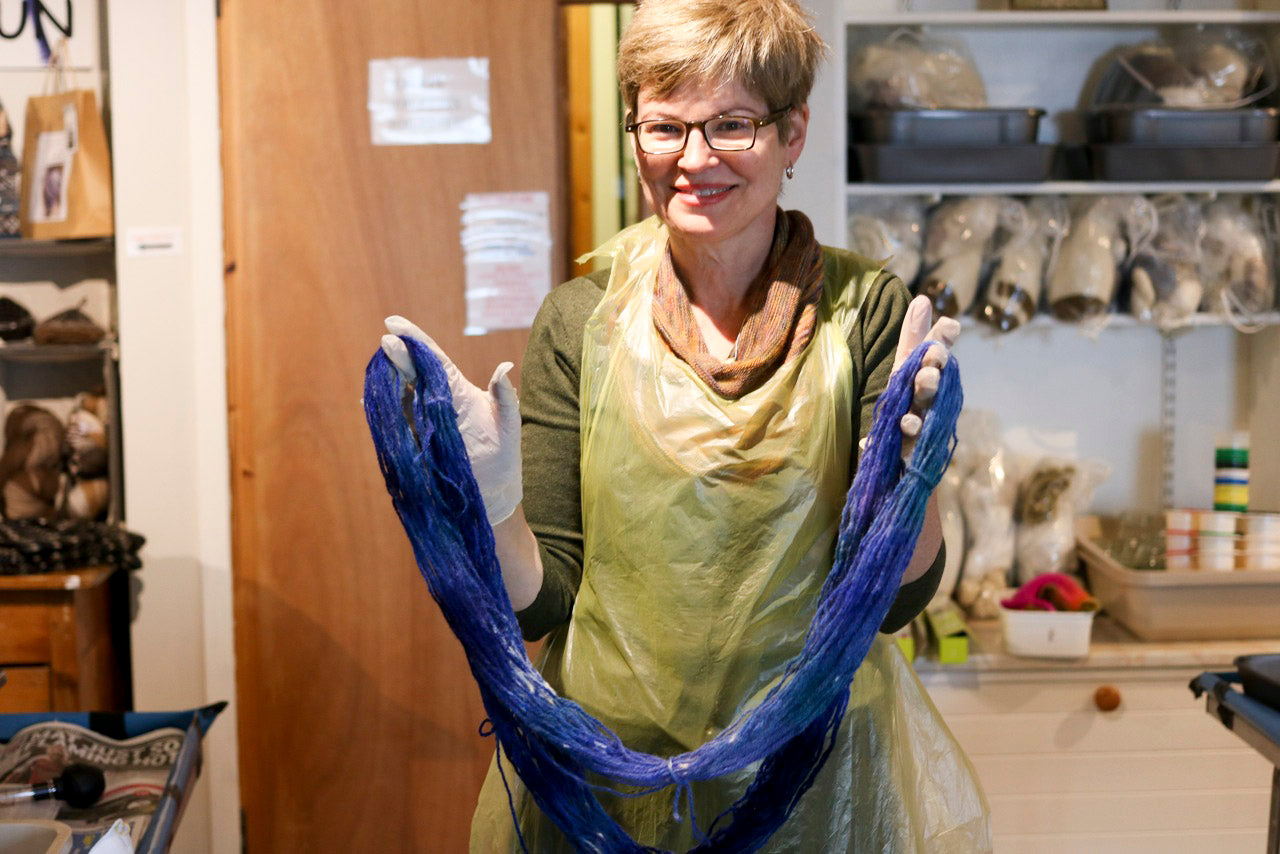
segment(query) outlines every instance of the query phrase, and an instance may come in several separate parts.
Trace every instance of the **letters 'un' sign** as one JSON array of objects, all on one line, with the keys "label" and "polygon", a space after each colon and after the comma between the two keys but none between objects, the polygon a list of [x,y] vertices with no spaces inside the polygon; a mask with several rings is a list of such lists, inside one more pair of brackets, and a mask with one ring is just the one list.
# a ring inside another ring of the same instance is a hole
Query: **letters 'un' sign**
[{"label": "letters 'un' sign", "polygon": [[63,40],[67,41],[66,61],[71,68],[95,69],[99,66],[98,31],[98,0],[0,0],[0,69],[36,69],[44,67],[48,59],[48,50]]}]

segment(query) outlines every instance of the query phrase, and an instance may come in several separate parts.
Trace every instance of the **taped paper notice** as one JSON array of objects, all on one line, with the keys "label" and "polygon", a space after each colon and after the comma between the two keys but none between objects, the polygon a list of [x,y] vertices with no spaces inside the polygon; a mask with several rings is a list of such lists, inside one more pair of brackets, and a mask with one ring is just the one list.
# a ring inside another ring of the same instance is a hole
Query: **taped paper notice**
[{"label": "taped paper notice", "polygon": [[180,255],[183,251],[183,230],[178,226],[132,227],[126,229],[125,238],[126,255],[130,257]]},{"label": "taped paper notice", "polygon": [[415,58],[370,59],[368,101],[372,142],[377,145],[410,145],[472,143],[483,144],[491,141],[488,58],[419,59]]},{"label": "taped paper notice", "polygon": [[549,194],[545,192],[467,194],[461,206],[461,242],[464,255],[467,322],[464,334],[477,335],[495,330],[528,328],[551,286]]}]

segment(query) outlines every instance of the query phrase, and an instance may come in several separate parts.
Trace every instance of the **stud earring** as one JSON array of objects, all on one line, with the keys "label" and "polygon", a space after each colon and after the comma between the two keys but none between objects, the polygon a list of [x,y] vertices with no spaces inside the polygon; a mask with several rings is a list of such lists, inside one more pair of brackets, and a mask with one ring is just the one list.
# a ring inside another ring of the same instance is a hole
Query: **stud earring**
[{"label": "stud earring", "polygon": [[785,175],[787,179],[794,179],[794,168],[792,165],[788,165],[785,169]]}]

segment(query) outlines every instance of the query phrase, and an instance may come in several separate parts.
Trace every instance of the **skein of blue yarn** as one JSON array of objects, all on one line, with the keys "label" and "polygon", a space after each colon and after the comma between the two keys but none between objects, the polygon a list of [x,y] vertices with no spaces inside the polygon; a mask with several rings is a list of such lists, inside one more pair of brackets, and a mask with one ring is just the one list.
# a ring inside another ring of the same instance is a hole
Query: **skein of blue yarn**
[{"label": "skein of blue yarn", "polygon": [[912,454],[904,466],[899,422],[912,403],[914,380],[929,343],[922,344],[908,358],[879,399],[867,447],[845,502],[833,563],[801,651],[789,664],[783,677],[764,700],[696,750],[669,758],[634,751],[572,700],[557,695],[529,661],[494,551],[493,535],[460,436],[444,369],[425,344],[405,337],[417,374],[407,420],[399,374],[380,350],[366,368],[364,407],[383,476],[429,591],[465,652],[498,744],[539,806],[581,852],[654,851],[634,840],[604,810],[595,794],[603,780],[644,792],[673,788],[673,814],[694,817],[689,783],[715,778],[760,763],[752,782],[739,800],[702,831],[695,852],[757,851],[786,820],[825,762],[844,716],[850,684],[894,598],[923,523],[926,501],[949,464],[962,397],[957,360],[949,358]]}]

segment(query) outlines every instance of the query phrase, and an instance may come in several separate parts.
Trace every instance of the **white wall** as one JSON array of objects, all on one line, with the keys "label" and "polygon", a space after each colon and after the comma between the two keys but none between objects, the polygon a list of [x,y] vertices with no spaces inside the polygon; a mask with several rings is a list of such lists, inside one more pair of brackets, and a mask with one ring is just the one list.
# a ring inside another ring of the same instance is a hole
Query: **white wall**
[{"label": "white wall", "polygon": [[[138,614],[132,627],[135,704],[138,709],[182,709],[217,700],[234,700],[225,348],[215,7],[212,0],[133,0],[110,3],[106,12],[118,246],[118,287],[127,525],[146,536]],[[206,736],[203,777],[182,820],[175,852],[238,852],[240,848],[234,701]],[[175,228],[182,236],[182,251],[172,255],[130,256],[127,247],[131,228]]]},{"label": "white wall", "polygon": [[[1092,338],[1067,324],[1046,324],[998,336],[970,323],[955,349],[964,381],[965,409],[980,408],[996,412],[1004,428],[1023,427],[1037,431],[1074,433],[1080,458],[1104,460],[1112,470],[1095,494],[1092,510],[1103,513],[1160,509],[1163,501],[1161,410],[1161,344],[1159,332],[1149,327],[1118,323]],[[1184,330],[1175,336],[1172,505],[1204,507],[1212,505],[1214,444],[1217,434],[1233,427],[1238,409],[1235,332],[1231,327],[1215,326]]]}]

